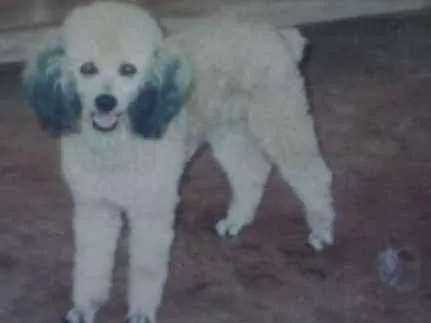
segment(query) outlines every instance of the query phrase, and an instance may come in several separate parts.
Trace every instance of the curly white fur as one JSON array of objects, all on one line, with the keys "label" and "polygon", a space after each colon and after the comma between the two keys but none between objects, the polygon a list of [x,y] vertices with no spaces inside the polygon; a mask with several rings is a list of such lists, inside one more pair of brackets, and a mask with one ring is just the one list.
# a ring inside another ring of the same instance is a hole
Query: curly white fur
[{"label": "curly white fur", "polygon": [[[296,29],[290,29],[282,36],[271,26],[263,22],[240,22],[234,17],[220,15],[197,22],[187,30],[164,39],[158,25],[146,11],[129,5],[105,2],[75,9],[65,20],[60,37],[28,63],[25,75],[25,82],[41,125],[55,135],[61,135],[62,170],[75,202],[74,224],[76,243],[73,294],[74,308],[65,316],[69,323],[92,323],[99,307],[108,297],[115,250],[121,227],[121,214],[125,214],[130,224],[130,244],[129,323],[153,323],[155,319],[167,274],[170,247],[173,237],[174,210],[178,200],[178,184],[186,162],[204,140],[210,143],[230,182],[233,196],[227,216],[216,225],[219,236],[235,236],[252,221],[272,165],[276,165],[282,176],[292,187],[303,203],[310,231],[309,242],[317,251],[332,243],[334,214],[331,204],[331,175],[318,150],[303,83],[297,64],[302,55],[304,40]],[[102,114],[95,102],[102,93],[116,99],[113,110]],[[136,72],[125,76],[119,72],[124,62],[136,68]]]}]

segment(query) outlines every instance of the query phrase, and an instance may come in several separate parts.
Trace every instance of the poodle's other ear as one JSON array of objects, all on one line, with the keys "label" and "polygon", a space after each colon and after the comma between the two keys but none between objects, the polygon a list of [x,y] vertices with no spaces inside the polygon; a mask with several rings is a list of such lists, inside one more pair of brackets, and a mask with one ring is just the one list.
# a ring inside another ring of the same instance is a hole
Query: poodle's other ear
[{"label": "poodle's other ear", "polygon": [[40,126],[51,135],[57,137],[63,134],[77,131],[78,121],[81,111],[81,104],[71,77],[62,69],[65,67],[65,54],[64,49],[59,43],[48,46],[28,62],[24,71],[23,80],[25,88],[36,114]]},{"label": "poodle's other ear", "polygon": [[304,51],[305,46],[307,45],[307,41],[302,35],[298,29],[293,27],[289,27],[291,28],[286,28],[280,31],[280,32],[287,43],[287,45],[292,54],[295,61],[299,64],[301,61],[303,57]]},{"label": "poodle's other ear", "polygon": [[129,114],[133,131],[146,138],[151,139],[158,139],[162,137],[166,131],[171,120],[178,114],[188,98],[193,84],[192,70],[190,64],[185,59],[181,59],[165,53],[157,53],[151,70],[147,76],[139,93],[134,101],[129,108]]}]

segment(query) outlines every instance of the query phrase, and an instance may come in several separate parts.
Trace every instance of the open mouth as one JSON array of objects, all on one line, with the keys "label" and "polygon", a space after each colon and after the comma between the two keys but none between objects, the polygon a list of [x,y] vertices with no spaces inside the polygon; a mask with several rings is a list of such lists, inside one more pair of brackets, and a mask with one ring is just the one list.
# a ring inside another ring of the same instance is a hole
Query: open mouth
[{"label": "open mouth", "polygon": [[111,113],[104,113],[94,112],[91,114],[92,124],[93,128],[98,131],[104,132],[108,132],[112,131],[117,127],[120,115],[119,114]]}]

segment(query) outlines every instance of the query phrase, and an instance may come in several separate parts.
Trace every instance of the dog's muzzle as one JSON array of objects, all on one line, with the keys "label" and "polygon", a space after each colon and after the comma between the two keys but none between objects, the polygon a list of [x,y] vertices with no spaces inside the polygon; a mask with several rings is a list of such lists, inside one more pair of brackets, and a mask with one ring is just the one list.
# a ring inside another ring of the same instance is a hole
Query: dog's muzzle
[{"label": "dog's muzzle", "polygon": [[109,94],[102,94],[97,96],[95,100],[96,111],[92,112],[91,116],[93,128],[99,131],[104,132],[108,132],[114,130],[118,124],[118,122],[120,115],[114,111],[114,110],[117,105],[117,99],[113,96]]}]

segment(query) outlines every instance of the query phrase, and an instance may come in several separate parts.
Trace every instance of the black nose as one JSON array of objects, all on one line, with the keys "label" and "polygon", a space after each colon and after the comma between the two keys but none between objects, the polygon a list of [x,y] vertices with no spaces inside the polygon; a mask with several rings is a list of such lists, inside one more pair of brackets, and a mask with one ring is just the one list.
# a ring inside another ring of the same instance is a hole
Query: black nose
[{"label": "black nose", "polygon": [[116,107],[117,103],[117,99],[113,96],[109,94],[102,94],[98,96],[97,96],[95,100],[95,103],[98,110],[102,112],[107,113],[111,111]]}]

